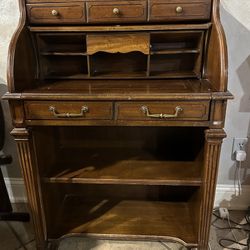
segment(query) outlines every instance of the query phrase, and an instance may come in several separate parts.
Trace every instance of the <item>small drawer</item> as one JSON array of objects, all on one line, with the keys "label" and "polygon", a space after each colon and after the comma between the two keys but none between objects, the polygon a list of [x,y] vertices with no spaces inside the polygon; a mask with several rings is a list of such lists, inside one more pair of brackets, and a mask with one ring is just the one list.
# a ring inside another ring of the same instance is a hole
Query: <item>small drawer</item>
[{"label": "small drawer", "polygon": [[169,21],[202,20],[206,20],[210,19],[211,7],[211,0],[195,0],[191,1],[187,0],[173,0],[169,2],[162,0],[152,0],[150,4],[150,11],[149,20],[152,21]]},{"label": "small drawer", "polygon": [[201,101],[197,102],[193,101],[191,102],[181,101],[175,102],[177,101],[167,102],[138,102],[134,103],[126,102],[117,103],[116,109],[117,111],[117,120],[152,120],[156,121],[159,120],[163,121],[170,120],[195,120],[204,121],[208,120],[209,108],[209,101]]},{"label": "small drawer", "polygon": [[32,23],[55,23],[59,24],[61,23],[65,24],[69,23],[84,23],[85,21],[85,8],[83,3],[64,3],[52,4],[49,3],[45,4],[27,4],[27,12],[29,20]]},{"label": "small drawer", "polygon": [[88,23],[120,23],[139,22],[146,21],[147,19],[147,10],[146,5],[147,7],[146,1],[117,1],[111,2],[107,1],[109,2],[87,2],[87,19]]},{"label": "small drawer", "polygon": [[26,119],[42,120],[42,119],[46,120],[63,119],[81,119],[85,120],[92,119],[100,119],[107,120],[112,119],[112,102],[80,102],[82,101],[74,102],[70,101],[60,102],[54,101],[50,102],[36,101],[28,101],[24,103],[25,107],[25,111]]}]

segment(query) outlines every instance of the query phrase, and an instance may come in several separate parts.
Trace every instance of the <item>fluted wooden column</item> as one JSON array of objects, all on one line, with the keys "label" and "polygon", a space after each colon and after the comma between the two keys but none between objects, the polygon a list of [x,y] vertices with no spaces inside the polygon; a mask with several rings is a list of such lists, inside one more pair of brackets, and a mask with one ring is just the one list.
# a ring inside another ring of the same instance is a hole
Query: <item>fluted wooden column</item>
[{"label": "fluted wooden column", "polygon": [[219,162],[221,147],[222,142],[226,135],[223,129],[210,129],[205,131],[205,140],[206,140],[205,144],[204,165],[203,175],[202,198],[200,213],[201,213],[201,218],[199,228],[199,237],[198,235],[199,243],[199,250],[207,250],[208,248],[209,237],[211,221],[215,195],[217,179],[217,175]]},{"label": "fluted wooden column", "polygon": [[35,154],[34,150],[31,136],[30,131],[25,128],[15,128],[11,133],[14,137],[17,144],[18,153],[19,157],[19,161],[21,166],[27,194],[27,196],[34,226],[35,236],[37,247],[37,249],[42,250],[46,249],[46,241],[47,235],[46,231],[45,218],[43,212],[41,194],[41,189],[39,179],[39,175],[34,155]]}]

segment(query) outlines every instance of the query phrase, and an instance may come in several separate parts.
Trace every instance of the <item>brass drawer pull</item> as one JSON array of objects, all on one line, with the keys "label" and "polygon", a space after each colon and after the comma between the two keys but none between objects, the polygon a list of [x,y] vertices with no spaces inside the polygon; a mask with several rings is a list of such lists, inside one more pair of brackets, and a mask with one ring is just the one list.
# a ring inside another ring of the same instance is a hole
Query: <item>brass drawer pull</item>
[{"label": "brass drawer pull", "polygon": [[119,15],[120,14],[120,10],[118,8],[114,8],[113,11],[114,16],[115,15]]},{"label": "brass drawer pull", "polygon": [[60,13],[56,10],[52,10],[51,13],[53,16],[56,16]]},{"label": "brass drawer pull", "polygon": [[82,106],[80,113],[76,114],[72,113],[61,113],[61,114],[57,112],[56,107],[52,106],[50,106],[49,109],[50,113],[51,111],[55,117],[60,118],[72,118],[83,117],[85,113],[87,113],[89,110],[90,109],[86,106]]},{"label": "brass drawer pull", "polygon": [[174,118],[178,117],[181,111],[183,111],[183,109],[179,106],[178,105],[175,109],[175,113],[173,114],[150,114],[150,112],[147,106],[142,106],[141,109],[144,114],[148,117],[155,118],[162,118],[160,119],[167,118]]},{"label": "brass drawer pull", "polygon": [[182,13],[183,12],[183,8],[181,6],[177,6],[176,9],[176,13]]}]

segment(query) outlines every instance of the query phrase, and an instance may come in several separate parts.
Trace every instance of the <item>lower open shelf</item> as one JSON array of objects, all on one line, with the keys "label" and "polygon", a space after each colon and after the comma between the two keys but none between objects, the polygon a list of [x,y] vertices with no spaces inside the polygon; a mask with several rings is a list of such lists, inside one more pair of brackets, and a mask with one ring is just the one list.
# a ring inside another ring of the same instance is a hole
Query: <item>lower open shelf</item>
[{"label": "lower open shelf", "polygon": [[67,148],[60,151],[57,162],[53,167],[49,168],[48,172],[43,179],[43,181],[51,183],[89,183],[124,184],[171,185],[184,185],[197,186],[201,185],[202,153],[202,151],[194,160],[186,161],[165,160],[162,156],[146,150],[134,148],[133,149],[121,148],[96,148],[92,149],[80,148],[75,148],[71,149]]},{"label": "lower open shelf", "polygon": [[110,200],[106,199],[98,200],[89,200],[81,199],[77,196],[72,197],[68,196],[64,201],[64,203],[60,210],[51,222],[49,229],[49,237],[54,238],[68,234],[84,234],[93,235],[97,234],[102,236],[109,235],[108,237],[131,239],[136,237],[138,239],[175,239],[182,241],[189,245],[196,245],[197,241],[192,220],[192,215],[188,202],[171,202],[149,201],[121,200]]}]

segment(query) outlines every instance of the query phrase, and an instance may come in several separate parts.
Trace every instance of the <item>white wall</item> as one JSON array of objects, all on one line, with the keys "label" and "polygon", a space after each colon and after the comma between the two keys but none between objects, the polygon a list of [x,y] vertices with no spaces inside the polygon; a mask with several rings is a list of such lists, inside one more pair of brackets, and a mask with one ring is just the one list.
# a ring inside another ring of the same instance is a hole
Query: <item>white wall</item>
[{"label": "white wall", "polygon": [[[250,134],[250,17],[250,2],[238,0],[223,0],[223,8],[221,10],[221,17],[223,26],[226,34],[229,56],[229,76],[228,89],[232,92],[236,99],[228,102],[226,121],[225,128],[228,136],[223,145],[221,154],[219,175],[218,180],[218,184],[234,184],[235,172],[236,164],[231,159],[232,146],[234,137],[248,137]],[[250,166],[250,147],[248,147],[248,154],[247,161],[243,164],[244,168],[242,172],[243,184],[250,184],[249,168]],[[237,20],[231,16],[235,14]]]},{"label": "white wall", "polygon": [[[16,0],[0,0],[0,98],[7,90],[6,82],[7,58],[8,48],[10,40],[15,30],[18,23],[19,16],[18,1]],[[4,149],[4,153],[13,155],[13,163],[6,168],[2,167],[4,176],[19,177],[21,176],[20,172],[17,158],[16,149],[13,139],[9,134],[12,128],[11,121],[9,113],[8,105],[6,101],[1,101],[4,111],[6,122],[6,139]]]}]

